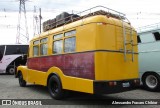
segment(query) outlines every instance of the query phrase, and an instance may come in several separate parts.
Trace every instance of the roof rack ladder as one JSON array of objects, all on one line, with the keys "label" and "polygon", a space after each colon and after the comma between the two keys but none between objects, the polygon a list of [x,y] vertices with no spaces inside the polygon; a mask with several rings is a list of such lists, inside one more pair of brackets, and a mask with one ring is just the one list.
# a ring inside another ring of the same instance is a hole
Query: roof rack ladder
[{"label": "roof rack ladder", "polygon": [[122,25],[123,31],[123,40],[124,52],[123,50],[124,54],[124,61],[128,60],[127,59],[127,57],[126,53],[127,55],[126,46],[126,31],[123,19],[122,21]]},{"label": "roof rack ladder", "polygon": [[134,46],[133,35],[133,31],[131,25],[130,26],[130,33],[131,41],[131,45],[132,57],[132,63],[134,60]]},{"label": "roof rack ladder", "polygon": [[[122,21],[123,35],[123,43],[124,49],[123,47],[124,51],[123,49],[124,55],[124,60],[127,61],[128,59],[127,58],[127,54],[131,54],[131,56],[132,58],[128,60],[132,60],[133,63],[134,59],[134,48],[133,35],[133,31],[131,25],[130,26],[129,30],[129,34],[127,34],[127,30],[125,26],[123,19]],[[127,35],[131,36],[130,37],[130,40],[127,40]],[[129,44],[131,48],[129,49],[127,49],[127,47]]]}]

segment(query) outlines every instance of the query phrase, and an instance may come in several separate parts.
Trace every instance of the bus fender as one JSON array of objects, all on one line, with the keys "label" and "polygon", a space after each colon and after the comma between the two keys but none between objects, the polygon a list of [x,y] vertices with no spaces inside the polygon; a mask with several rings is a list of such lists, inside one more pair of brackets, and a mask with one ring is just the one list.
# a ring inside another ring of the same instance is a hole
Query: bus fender
[{"label": "bus fender", "polygon": [[18,66],[17,70],[15,74],[16,78],[18,77],[19,73],[20,71],[24,77],[24,80],[26,80],[27,74],[27,70],[28,70],[27,66]]},{"label": "bus fender", "polygon": [[46,85],[48,85],[48,81],[49,79],[52,75],[56,75],[61,81],[62,82],[62,86],[63,88],[63,83],[64,75],[61,69],[57,67],[52,67],[48,70],[47,75],[47,80]]}]

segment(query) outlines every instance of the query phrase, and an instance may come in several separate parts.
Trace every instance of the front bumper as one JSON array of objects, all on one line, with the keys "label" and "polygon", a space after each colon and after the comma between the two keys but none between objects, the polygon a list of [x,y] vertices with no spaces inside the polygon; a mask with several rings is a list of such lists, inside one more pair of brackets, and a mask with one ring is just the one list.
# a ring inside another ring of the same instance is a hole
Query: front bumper
[{"label": "front bumper", "polygon": [[96,81],[92,82],[94,83],[94,94],[104,94],[117,93],[121,92],[128,91],[138,88],[140,85],[140,79],[138,78],[136,79],[127,80],[111,81]]}]

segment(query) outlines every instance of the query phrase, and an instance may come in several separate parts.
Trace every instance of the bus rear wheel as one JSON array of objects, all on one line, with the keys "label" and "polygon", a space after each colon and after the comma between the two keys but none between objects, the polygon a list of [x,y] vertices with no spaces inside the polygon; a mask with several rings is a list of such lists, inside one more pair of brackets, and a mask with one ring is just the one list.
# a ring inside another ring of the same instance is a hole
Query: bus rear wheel
[{"label": "bus rear wheel", "polygon": [[14,75],[13,74],[15,73],[15,69],[14,66],[9,66],[7,70],[8,74]]},{"label": "bus rear wheel", "polygon": [[156,74],[152,73],[150,73],[145,75],[144,76],[143,81],[143,85],[147,90],[152,91],[159,91],[160,89],[160,76]]},{"label": "bus rear wheel", "polygon": [[62,89],[62,85],[60,79],[56,76],[54,75],[50,77],[48,83],[48,89],[51,96],[53,98],[57,100],[59,100],[63,98],[64,96],[64,90]]},{"label": "bus rear wheel", "polygon": [[23,76],[21,72],[19,74],[19,83],[20,87],[25,87],[26,86],[26,82],[23,78]]}]

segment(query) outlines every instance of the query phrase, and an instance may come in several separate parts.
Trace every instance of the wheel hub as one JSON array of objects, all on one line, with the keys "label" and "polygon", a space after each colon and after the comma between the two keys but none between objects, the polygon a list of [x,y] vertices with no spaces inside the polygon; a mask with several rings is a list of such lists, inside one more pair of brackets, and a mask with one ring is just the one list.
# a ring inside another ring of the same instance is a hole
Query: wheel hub
[{"label": "wheel hub", "polygon": [[53,93],[58,93],[58,86],[56,82],[54,82],[53,81],[52,86],[51,88]]},{"label": "wheel hub", "polygon": [[10,68],[9,71],[10,74],[14,74],[15,71],[14,68]]},{"label": "wheel hub", "polygon": [[147,75],[146,81],[146,85],[151,88],[155,88],[156,87],[158,82],[156,77],[153,75],[149,75],[148,77]]}]

